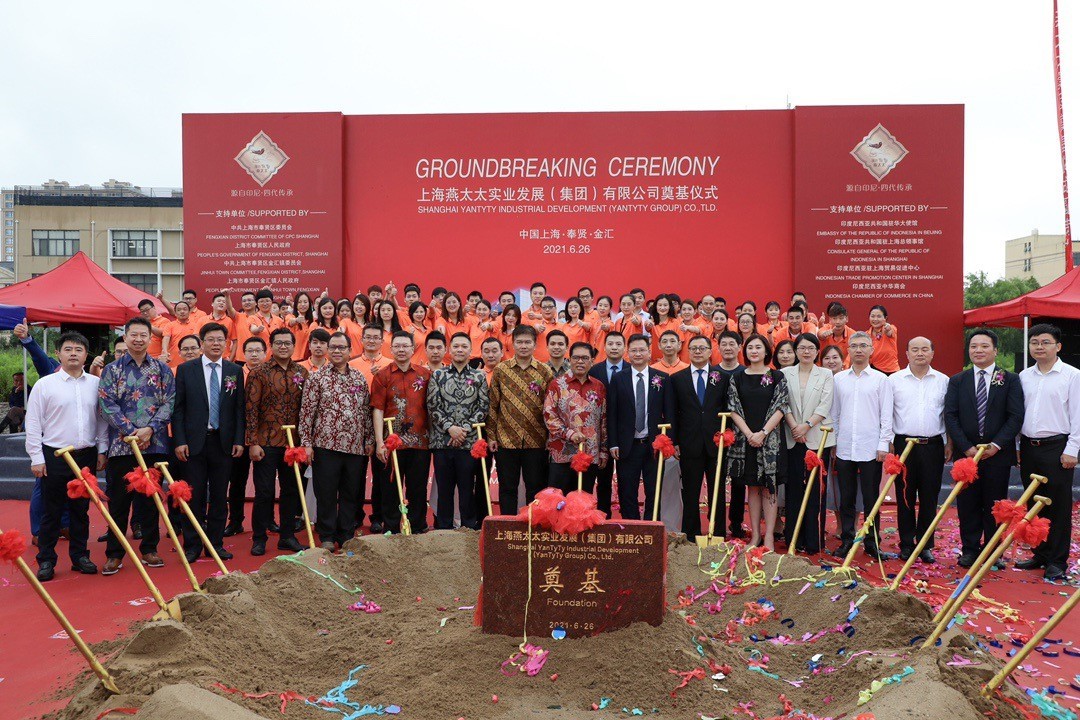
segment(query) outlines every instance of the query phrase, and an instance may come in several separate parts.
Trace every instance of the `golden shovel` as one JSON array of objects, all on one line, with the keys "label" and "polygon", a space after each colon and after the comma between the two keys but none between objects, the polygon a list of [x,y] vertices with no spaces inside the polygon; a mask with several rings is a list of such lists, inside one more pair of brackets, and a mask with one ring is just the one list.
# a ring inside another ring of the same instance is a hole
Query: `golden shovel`
[{"label": "golden shovel", "polygon": [[[187,559],[184,547],[180,541],[168,516],[168,511],[163,502],[159,492],[155,492],[152,496],[158,512],[164,522],[167,532],[175,547],[180,561],[195,592],[203,593],[204,591],[200,586]],[[144,472],[148,472],[148,468],[142,455],[141,450],[138,446],[138,438],[134,436],[129,436],[123,439],[130,444],[139,465]]]},{"label": "golden shovel", "polygon": [[[23,559],[20,557],[15,559],[15,563],[35,592],[42,600],[59,623],[70,639],[89,664],[92,670],[99,678],[105,688],[113,694],[121,694],[110,674],[99,661],[33,572]],[[81,476],[80,472],[76,474],[76,480]],[[65,449],[56,453],[69,451]],[[91,495],[96,498],[96,494]]]},{"label": "golden shovel", "polygon": [[714,537],[716,510],[718,503],[718,494],[720,490],[720,485],[724,448],[723,436],[726,431],[728,418],[731,416],[732,412],[722,412],[717,414],[721,419],[721,440],[718,446],[718,454],[714,478],[713,490],[708,532],[706,537],[697,536],[696,541],[701,548],[721,544],[723,539]]},{"label": "golden shovel", "polygon": [[128,557],[132,562],[155,602],[159,608],[159,612],[153,616],[154,621],[171,617],[178,621],[182,620],[179,604],[175,601],[167,604],[160,591],[143,566],[141,559],[132,547],[125,535],[121,533],[113,518],[98,495],[99,490],[96,485],[92,486],[82,475],[81,470],[70,453],[75,449],[72,445],[55,451],[56,457],[63,457],[77,478],[82,480],[92,501],[105,520],[113,536],[118,538]]},{"label": "golden shovel", "polygon": [[[200,538],[207,551],[214,560],[223,574],[228,574],[229,572],[207,536],[201,525],[197,520],[192,511],[189,505],[184,499],[173,497],[179,503],[180,507]],[[154,465],[160,470],[171,485],[174,481],[169,470],[167,462],[159,462]]]},{"label": "golden shovel", "polygon": [[[485,495],[488,516],[493,515],[492,501],[486,462],[486,455],[480,458],[482,470],[483,483]],[[482,429],[487,423],[476,423],[472,425],[477,431],[479,440],[483,438]]]},{"label": "golden shovel", "polygon": [[1076,606],[1080,599],[1080,589],[1077,589],[1059,609],[1031,638],[1010,660],[983,688],[981,692],[983,696],[988,696],[1018,667],[1023,663],[1026,658],[1045,638]]},{"label": "golden shovel", "polygon": [[[657,475],[654,494],[654,501],[652,515],[652,521],[656,522],[659,518],[661,486],[665,463],[665,458],[662,453],[658,453],[658,458]],[[669,422],[666,424],[660,424],[657,426],[661,433],[666,436],[668,431],[672,426]]]},{"label": "golden shovel", "polygon": [[[796,521],[790,545],[788,549],[788,555],[794,555],[796,546],[798,543],[807,506],[813,490],[817,475],[820,469],[820,465],[815,465],[807,481],[806,487],[799,512]],[[817,452],[817,457],[820,458],[825,446],[828,434],[832,431],[832,427],[821,426],[821,438]]]},{"label": "golden shovel", "polygon": [[[393,466],[394,476],[399,497],[400,529],[401,533],[405,535],[412,535],[411,525],[407,513],[408,508],[405,498],[396,448],[391,453]],[[385,418],[384,420],[391,435],[393,434],[393,428],[394,418]]]},{"label": "golden shovel", "polygon": [[[302,481],[300,470],[299,463],[293,463],[293,465],[302,512],[310,549],[314,549],[316,547],[312,529],[308,507],[306,501],[306,493]],[[292,431],[296,429],[296,426],[290,425],[283,425],[282,429],[286,432],[289,449],[296,447],[293,438]]]}]

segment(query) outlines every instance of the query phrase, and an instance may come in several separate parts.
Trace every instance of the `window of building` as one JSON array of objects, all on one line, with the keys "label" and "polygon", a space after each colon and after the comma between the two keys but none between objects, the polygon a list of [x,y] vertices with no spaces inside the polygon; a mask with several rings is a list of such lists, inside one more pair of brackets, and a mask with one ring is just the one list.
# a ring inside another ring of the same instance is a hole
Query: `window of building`
[{"label": "window of building", "polygon": [[1023,271],[1026,272],[1030,272],[1032,268],[1032,261],[1029,259],[1025,259],[1024,262]]},{"label": "window of building", "polygon": [[8,227],[13,227],[13,220],[9,218],[10,219],[6,219],[5,224]]},{"label": "window of building", "polygon": [[158,278],[156,274],[135,274],[113,273],[113,277],[149,294],[153,294],[157,292],[158,288]]},{"label": "window of building", "polygon": [[8,218],[13,218],[13,211],[6,211],[5,213],[5,217]]},{"label": "window of building", "polygon": [[157,257],[157,230],[112,230],[112,251],[113,257],[121,258],[132,257]]},{"label": "window of building", "polygon": [[1032,244],[1030,241],[1024,243],[1024,253],[1031,253],[1032,249]]},{"label": "window of building", "polygon": [[32,230],[32,255],[37,256],[73,256],[79,249],[80,243],[79,238],[81,233],[77,230]]}]

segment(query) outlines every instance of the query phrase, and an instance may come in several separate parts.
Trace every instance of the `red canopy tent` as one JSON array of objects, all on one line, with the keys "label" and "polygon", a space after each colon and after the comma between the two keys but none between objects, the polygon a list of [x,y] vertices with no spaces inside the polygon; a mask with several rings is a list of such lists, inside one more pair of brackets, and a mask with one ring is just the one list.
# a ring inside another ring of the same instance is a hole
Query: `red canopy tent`
[{"label": "red canopy tent", "polygon": [[160,314],[168,311],[159,300],[111,276],[80,251],[68,260],[51,271],[40,276],[8,287],[0,289],[0,304],[26,306],[28,320],[32,323],[58,324],[63,322],[116,325],[122,325],[138,313],[138,303],[144,299],[154,300]]},{"label": "red canopy tent", "polygon": [[1026,327],[1031,318],[1047,318],[1080,319],[1080,267],[1077,267],[1047,285],[1019,297],[1001,303],[965,311],[964,323],[967,327],[987,325],[991,326]]}]

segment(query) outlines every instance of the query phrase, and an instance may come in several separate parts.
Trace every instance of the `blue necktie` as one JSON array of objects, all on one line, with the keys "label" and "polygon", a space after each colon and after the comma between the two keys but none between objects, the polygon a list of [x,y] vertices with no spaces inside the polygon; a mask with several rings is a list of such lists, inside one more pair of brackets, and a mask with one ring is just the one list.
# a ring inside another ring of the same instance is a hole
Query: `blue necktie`
[{"label": "blue necktie", "polygon": [[697,374],[696,390],[699,401],[703,406],[704,403],[706,388],[703,368],[695,371]]},{"label": "blue necktie", "polygon": [[220,404],[220,383],[217,371],[218,367],[217,363],[210,363],[211,372],[209,389],[210,393],[209,422],[211,429],[217,430],[219,426]]},{"label": "blue necktie", "polygon": [[609,366],[609,372],[608,379],[610,384],[613,375],[618,371],[618,367],[613,364]]},{"label": "blue necktie", "polygon": [[978,379],[976,391],[976,398],[978,425],[980,436],[984,435],[985,427],[985,423],[988,401],[988,391],[985,378],[986,374],[986,370],[980,370],[978,374]]}]

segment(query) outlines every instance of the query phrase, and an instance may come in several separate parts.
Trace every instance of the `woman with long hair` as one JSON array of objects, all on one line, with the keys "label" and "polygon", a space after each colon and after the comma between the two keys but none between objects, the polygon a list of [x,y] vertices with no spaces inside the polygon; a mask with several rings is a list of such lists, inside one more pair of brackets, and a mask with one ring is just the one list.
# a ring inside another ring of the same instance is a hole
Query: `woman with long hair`
[{"label": "woman with long hair", "polygon": [[652,304],[651,313],[653,323],[650,331],[651,337],[650,347],[651,351],[651,362],[657,362],[662,356],[659,347],[659,338],[669,330],[678,332],[680,320],[677,316],[678,305],[673,305],[669,294],[661,294],[655,298]]},{"label": "woman with long hair", "polygon": [[474,321],[469,334],[472,345],[470,359],[480,359],[483,342],[489,338],[498,338],[501,322],[500,318],[493,316],[491,303],[485,299],[481,298],[475,301],[474,314]]},{"label": "woman with long hair", "polygon": [[693,338],[704,333],[700,325],[695,322],[697,311],[697,307],[694,300],[687,298],[681,300],[679,308],[678,324],[676,328],[682,344],[679,356],[683,362],[689,362],[689,344]]},{"label": "woman with long hair", "polygon": [[822,366],[830,370],[833,376],[844,369],[845,357],[842,348],[836,345],[827,345],[820,355],[820,361]]},{"label": "woman with long hair", "polygon": [[558,324],[558,328],[567,335],[569,349],[575,342],[590,342],[592,333],[590,324],[584,320],[584,305],[578,297],[572,297],[567,300],[564,310],[566,314],[566,321]]},{"label": "woman with long hair", "polygon": [[474,319],[466,314],[460,297],[456,292],[450,291],[443,298],[443,310],[441,321],[445,328],[444,333],[447,338],[447,345],[452,336],[459,332],[470,333]]},{"label": "woman with long hair", "polygon": [[[784,374],[767,366],[773,353],[765,336],[754,333],[744,342],[743,353],[747,360],[747,367],[738,370],[732,375],[727,408],[737,429],[735,444],[730,448],[731,458],[730,470],[732,478],[739,477],[746,487],[749,509],[751,536],[749,546],[753,547],[762,542],[768,551],[775,552],[774,539],[777,504],[777,479],[784,475],[781,463],[783,436],[780,428],[787,410],[788,387]],[[764,519],[764,533],[760,526]]]},{"label": "woman with long hair", "polygon": [[294,333],[295,342],[293,360],[299,362],[305,359],[309,353],[308,342],[308,336],[315,323],[314,309],[310,295],[306,292],[298,292],[294,300],[294,314],[286,315],[286,327]]},{"label": "woman with long hair", "polygon": [[408,309],[409,322],[400,327],[412,335],[414,343],[414,349],[413,362],[419,365],[427,361],[425,346],[427,336],[432,332],[427,321],[430,311],[428,307],[421,301],[414,301]]},{"label": "woman with long hair", "polygon": [[336,304],[334,300],[327,296],[323,296],[315,303],[315,323],[313,327],[320,327],[325,329],[331,333],[337,332],[339,326],[338,321]]},{"label": "woman with long hair", "polygon": [[624,294],[620,299],[620,310],[622,317],[615,323],[614,330],[620,333],[626,338],[634,334],[647,332],[649,331],[642,316],[636,308],[633,295],[629,294]]},{"label": "woman with long hair", "polygon": [[357,293],[353,299],[353,316],[356,323],[362,327],[372,320],[372,303],[366,294],[362,293]]},{"label": "woman with long hair", "polygon": [[392,357],[391,349],[391,344],[394,333],[402,330],[397,313],[397,309],[392,302],[382,300],[375,303],[374,307],[375,317],[375,322],[380,325],[383,331],[383,338],[382,353],[387,357]]},{"label": "woman with long hair", "polygon": [[611,311],[613,306],[613,301],[610,296],[604,295],[597,298],[594,309],[597,313],[597,317],[593,324],[590,343],[598,353],[602,353],[608,333],[613,330],[616,324],[611,315]]},{"label": "woman with long hair", "polygon": [[774,369],[782,369],[793,366],[797,363],[797,359],[794,344],[792,340],[784,340],[775,345],[773,356],[773,365]]},{"label": "woman with long hair", "polygon": [[885,374],[890,375],[900,370],[898,359],[898,335],[896,327],[888,322],[888,315],[885,307],[879,304],[872,307],[869,314],[870,328],[867,333],[873,338],[873,348],[870,361],[871,367]]},{"label": "woman with long hair", "polygon": [[[739,314],[737,321],[737,332],[740,337],[742,346],[744,346],[747,339],[752,335],[757,333],[757,325],[753,314],[743,312]],[[741,348],[739,354],[739,363],[743,365],[747,364]]]},{"label": "woman with long hair", "polygon": [[726,310],[717,307],[712,313],[710,317],[711,323],[708,334],[712,341],[711,364],[718,365],[722,360],[719,344],[720,338],[723,333],[729,330],[729,319]]},{"label": "woman with long hair", "polygon": [[766,315],[766,321],[758,326],[758,332],[772,342],[774,338],[778,336],[780,332],[787,327],[787,323],[782,318],[782,309],[779,303],[775,301],[769,301],[766,305],[765,309]]},{"label": "woman with long hair", "polygon": [[513,330],[522,322],[522,312],[520,308],[517,304],[512,303],[503,307],[501,318],[501,326],[497,336],[500,340],[503,347],[503,360],[509,359],[514,356],[513,337]]},{"label": "woman with long hair", "polygon": [[338,318],[339,331],[346,334],[350,342],[350,356],[354,357],[362,351],[362,338],[363,322],[355,320],[354,309],[354,304],[347,299],[340,299],[336,306]]}]

